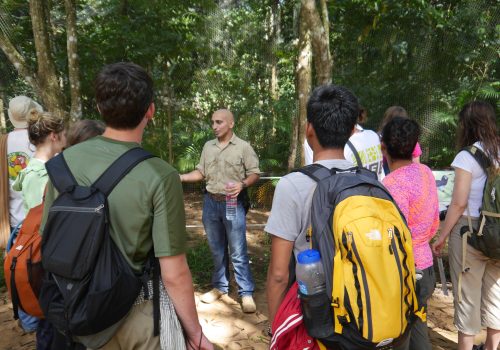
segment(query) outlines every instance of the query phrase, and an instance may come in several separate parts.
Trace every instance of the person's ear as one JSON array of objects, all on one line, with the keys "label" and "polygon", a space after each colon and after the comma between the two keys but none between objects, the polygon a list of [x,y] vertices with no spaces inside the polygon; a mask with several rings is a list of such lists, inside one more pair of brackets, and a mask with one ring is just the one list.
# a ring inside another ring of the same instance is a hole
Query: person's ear
[{"label": "person's ear", "polygon": [[307,121],[306,122],[305,135],[308,140],[310,138],[316,135],[315,134],[314,128],[313,128],[311,123]]},{"label": "person's ear", "polygon": [[146,112],[145,116],[148,120],[148,121],[153,119],[155,111],[155,106],[154,102],[150,102],[152,103],[150,104],[147,111]]}]

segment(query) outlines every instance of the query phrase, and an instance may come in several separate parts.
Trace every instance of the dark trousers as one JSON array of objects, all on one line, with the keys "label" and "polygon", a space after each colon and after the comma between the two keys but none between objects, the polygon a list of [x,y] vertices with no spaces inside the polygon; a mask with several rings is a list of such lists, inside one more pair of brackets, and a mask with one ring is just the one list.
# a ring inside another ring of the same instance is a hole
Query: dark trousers
[{"label": "dark trousers", "polygon": [[[431,350],[432,346],[429,337],[427,323],[417,319],[411,330],[409,350]],[[427,310],[427,301],[432,295],[434,291],[436,280],[433,266],[432,266],[423,270],[423,277],[417,283],[417,288],[416,292],[420,303],[420,307],[424,306],[426,312]]]}]

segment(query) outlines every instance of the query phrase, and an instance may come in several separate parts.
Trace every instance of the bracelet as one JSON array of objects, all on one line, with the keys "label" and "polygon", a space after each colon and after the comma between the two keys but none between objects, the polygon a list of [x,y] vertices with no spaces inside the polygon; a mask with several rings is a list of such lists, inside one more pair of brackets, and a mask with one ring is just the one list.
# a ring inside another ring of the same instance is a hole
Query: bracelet
[{"label": "bracelet", "polygon": [[273,336],[271,325],[269,325],[267,329],[267,335],[271,337]]},{"label": "bracelet", "polygon": [[243,181],[241,181],[242,187],[242,189],[244,189],[248,187],[246,183]]}]

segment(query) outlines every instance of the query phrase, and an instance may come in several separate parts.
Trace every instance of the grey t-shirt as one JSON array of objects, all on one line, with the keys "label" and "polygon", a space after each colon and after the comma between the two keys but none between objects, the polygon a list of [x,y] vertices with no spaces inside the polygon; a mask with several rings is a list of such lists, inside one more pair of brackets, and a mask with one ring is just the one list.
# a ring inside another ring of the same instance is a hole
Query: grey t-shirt
[{"label": "grey t-shirt", "polygon": [[[271,213],[265,228],[266,232],[286,240],[294,242],[294,251],[296,258],[301,251],[309,248],[309,244],[306,240],[306,231],[310,224],[310,214],[312,198],[316,186],[316,182],[304,174],[298,172],[294,172],[287,175],[280,180],[277,185],[274,194]],[[353,163],[347,160],[332,159],[314,162],[329,168],[347,169],[353,167]]]}]

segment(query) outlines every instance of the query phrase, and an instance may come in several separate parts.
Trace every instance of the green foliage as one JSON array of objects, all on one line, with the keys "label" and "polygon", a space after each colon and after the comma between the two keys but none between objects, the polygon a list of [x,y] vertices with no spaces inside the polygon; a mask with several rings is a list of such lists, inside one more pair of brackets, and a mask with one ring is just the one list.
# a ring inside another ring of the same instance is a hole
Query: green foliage
[{"label": "green foliage", "polygon": [[206,239],[201,240],[197,240],[194,246],[193,246],[188,249],[187,256],[188,263],[193,279],[193,283],[199,288],[197,289],[202,289],[209,286],[212,272],[213,268],[213,263],[210,248]]},{"label": "green foliage", "polygon": [[500,16],[499,6],[485,0],[465,1],[442,1],[430,2],[417,0],[397,1],[339,0],[330,4],[332,19],[332,48],[335,59],[334,81],[350,87],[360,98],[361,102],[368,110],[370,118],[368,126],[376,129],[385,109],[391,105],[402,105],[423,126],[424,134],[421,141],[424,149],[424,160],[436,167],[449,166],[454,150],[456,123],[454,118],[464,104],[474,99],[483,98],[498,106],[498,74],[499,70],[498,51],[498,27],[491,23],[497,23]]},{"label": "green foliage", "polygon": [[[261,160],[261,170],[271,174],[283,174],[287,164],[292,120],[297,113],[297,98],[295,88],[297,53],[299,2],[262,0],[226,1],[204,0],[183,1],[177,0],[83,0],[78,2],[78,44],[84,117],[97,118],[92,84],[95,76],[104,64],[120,61],[133,61],[145,67],[154,79],[156,90],[155,103],[157,113],[144,138],[144,145],[164,159],[173,159],[173,165],[182,172],[192,170],[197,163],[204,143],[213,137],[209,122],[211,112],[222,107],[230,108],[236,116],[236,134],[250,142]],[[384,110],[391,105],[403,105],[422,125],[424,132],[421,142],[424,149],[423,160],[436,167],[448,166],[453,156],[457,113],[466,102],[479,98],[488,100],[500,110],[500,93],[498,47],[500,9],[498,2],[487,0],[443,0],[435,1],[411,0],[337,0],[328,2],[330,22],[330,42],[334,65],[332,74],[334,83],[345,85],[354,91],[369,114],[368,127],[376,130]],[[31,27],[28,2],[20,0],[5,0],[0,4],[1,32],[6,32],[32,69],[36,72],[36,58]],[[64,9],[61,2],[52,2],[50,19],[53,53],[63,86],[67,87],[66,33]],[[21,94],[33,95],[32,89],[18,75],[0,51],[0,91],[5,99]],[[273,92],[272,71],[276,70],[276,84]],[[169,154],[169,134],[172,138],[172,154]]]}]

